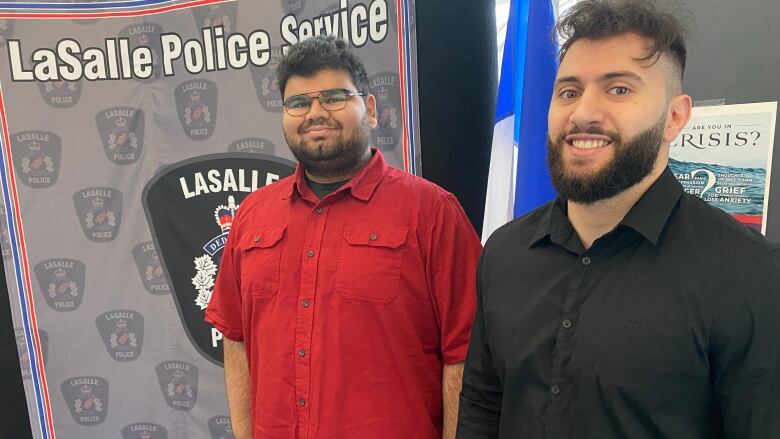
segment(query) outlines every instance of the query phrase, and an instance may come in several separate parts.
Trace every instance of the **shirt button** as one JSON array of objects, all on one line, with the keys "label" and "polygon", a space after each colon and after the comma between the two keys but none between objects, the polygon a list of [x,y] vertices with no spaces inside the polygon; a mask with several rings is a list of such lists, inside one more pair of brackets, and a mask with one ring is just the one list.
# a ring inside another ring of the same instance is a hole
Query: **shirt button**
[{"label": "shirt button", "polygon": [[322,214],[323,210],[321,207],[317,207],[315,210],[316,213],[318,214]]},{"label": "shirt button", "polygon": [[262,238],[258,235],[254,237],[254,242],[256,243],[260,241],[261,239]]},{"label": "shirt button", "polygon": [[378,238],[377,234],[373,233],[372,233],[369,238],[372,241],[376,241]]},{"label": "shirt button", "polygon": [[557,396],[560,394],[560,390],[559,386],[555,385],[553,385],[550,390],[553,395]]},{"label": "shirt button", "polygon": [[304,349],[301,349],[298,351],[298,355],[301,357],[305,357],[305,351]]},{"label": "shirt button", "polygon": [[591,259],[588,257],[586,256],[582,258],[581,263],[586,266],[589,266],[591,263]]},{"label": "shirt button", "polygon": [[305,399],[301,398],[299,398],[298,401],[297,400],[299,406],[301,407],[305,406]]},{"label": "shirt button", "polygon": [[308,250],[306,254],[309,257],[313,257],[314,255],[314,251],[312,250]]},{"label": "shirt button", "polygon": [[308,308],[310,305],[310,301],[308,299],[304,299],[302,303],[303,307]]},{"label": "shirt button", "polygon": [[567,319],[564,319],[562,322],[562,326],[566,329],[568,329],[572,327],[572,323],[571,320]]}]

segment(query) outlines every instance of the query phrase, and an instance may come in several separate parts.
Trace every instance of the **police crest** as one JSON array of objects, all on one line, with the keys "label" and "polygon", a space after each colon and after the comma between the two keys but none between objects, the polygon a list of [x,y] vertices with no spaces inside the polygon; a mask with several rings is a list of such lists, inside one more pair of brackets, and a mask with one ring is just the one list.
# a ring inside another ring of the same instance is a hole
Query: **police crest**
[{"label": "police crest", "polygon": [[130,107],[114,107],[98,112],[95,118],[97,127],[107,158],[115,164],[133,164],[140,158],[143,148],[144,129],[145,123],[144,116],[141,110]]},{"label": "police crest", "polygon": [[72,81],[58,80],[56,81],[38,82],[38,88],[45,102],[55,108],[68,108],[77,104],[81,95],[82,85],[81,81]]},{"label": "police crest", "polygon": [[162,69],[160,62],[162,50],[160,40],[160,36],[163,30],[161,25],[154,23],[141,23],[128,26],[121,30],[118,35],[121,38],[129,38],[129,49],[131,53],[135,48],[144,46],[149,48],[152,53],[152,74],[148,79],[140,78],[134,75],[133,77],[136,81],[145,82],[151,82],[156,80],[160,77]]},{"label": "police crest", "polygon": [[377,126],[372,132],[372,144],[384,151],[388,151],[396,149],[400,142],[402,126],[401,98],[400,93],[400,83],[398,74],[393,72],[383,72],[371,76],[369,79],[371,93],[376,97]]},{"label": "police crest", "polygon": [[275,154],[275,145],[270,140],[257,137],[250,137],[237,140],[231,143],[228,147],[227,152],[234,152],[257,153],[273,155]]},{"label": "police crest", "polygon": [[56,183],[61,165],[61,140],[58,135],[47,131],[25,131],[12,134],[11,137],[14,163],[19,179],[26,185],[33,188],[48,188]]},{"label": "police crest", "polygon": [[251,66],[250,70],[257,97],[261,105],[267,111],[277,113],[283,111],[283,102],[276,74],[276,69],[280,62],[281,58],[281,48],[272,48],[270,55],[270,62],[265,66],[261,67]]},{"label": "police crest", "polygon": [[257,153],[222,153],[193,158],[163,169],[149,181],[142,195],[142,201],[163,270],[167,276],[175,304],[185,330],[196,349],[206,358],[218,365],[222,365],[221,333],[204,321],[205,310],[210,300],[225,244],[240,202],[254,190],[294,173],[295,164],[285,159]]},{"label": "police crest", "polygon": [[[32,376],[30,357],[23,328],[16,328],[14,329],[17,346],[17,350],[21,371],[22,379],[30,379]],[[39,329],[38,331],[44,365],[46,363],[48,350],[48,336],[47,332]]]},{"label": "police crest", "polygon": [[197,79],[187,81],[177,86],[174,93],[179,117],[184,132],[191,140],[203,140],[209,138],[212,134],[216,125],[218,93],[216,84],[210,80]]},{"label": "police crest", "polygon": [[63,258],[54,258],[37,263],[34,269],[40,288],[48,305],[54,310],[62,312],[73,311],[79,307],[83,299],[86,270],[84,263],[73,259]]},{"label": "police crest", "polygon": [[222,26],[224,35],[228,35],[236,30],[236,26],[238,13],[238,2],[230,2],[226,3],[212,4],[207,6],[197,7],[192,10],[195,17],[196,25],[200,28]]},{"label": "police crest", "polygon": [[182,361],[167,361],[157,365],[156,371],[161,390],[166,401],[169,406],[177,410],[188,411],[194,407],[197,401],[198,376],[199,374],[198,369],[192,364]]},{"label": "police crest", "polygon": [[83,231],[88,239],[97,242],[110,242],[117,236],[121,222],[123,196],[118,190],[108,187],[92,187],[76,192],[73,197],[75,207]]},{"label": "police crest", "polygon": [[79,424],[85,426],[90,426],[102,423],[106,418],[108,407],[109,385],[108,381],[103,378],[95,376],[82,376],[69,379],[62,383],[61,388],[74,420]]},{"label": "police crest", "polygon": [[299,14],[304,8],[307,0],[280,0],[282,7],[286,14]]},{"label": "police crest", "polygon": [[216,416],[209,419],[207,423],[210,434],[212,439],[234,439],[230,418],[229,416]]},{"label": "police crest", "polygon": [[140,423],[135,423],[125,426],[122,430],[122,439],[167,439],[168,437],[167,429],[159,424],[148,422],[138,422]]},{"label": "police crest", "polygon": [[133,256],[143,282],[145,289],[150,293],[158,295],[163,294],[168,294],[170,291],[168,280],[160,262],[158,253],[152,241],[139,244],[133,248]]},{"label": "police crest", "polygon": [[96,318],[96,324],[100,335],[110,356],[116,361],[125,362],[135,360],[140,356],[143,342],[144,326],[144,318],[140,313],[130,310],[116,310],[103,313]]}]

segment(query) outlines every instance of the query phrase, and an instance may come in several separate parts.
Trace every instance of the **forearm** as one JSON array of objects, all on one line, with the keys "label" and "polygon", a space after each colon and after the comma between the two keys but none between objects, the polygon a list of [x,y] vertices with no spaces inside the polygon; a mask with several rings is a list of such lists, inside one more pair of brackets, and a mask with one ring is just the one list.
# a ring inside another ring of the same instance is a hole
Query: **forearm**
[{"label": "forearm", "polygon": [[442,384],[443,406],[443,439],[454,439],[456,431],[457,425],[458,410],[462,379],[464,367],[464,362],[444,366]]},{"label": "forearm", "polygon": [[250,394],[250,381],[247,360],[243,342],[236,342],[224,338],[224,361],[227,396],[234,439],[252,439],[252,424]]}]

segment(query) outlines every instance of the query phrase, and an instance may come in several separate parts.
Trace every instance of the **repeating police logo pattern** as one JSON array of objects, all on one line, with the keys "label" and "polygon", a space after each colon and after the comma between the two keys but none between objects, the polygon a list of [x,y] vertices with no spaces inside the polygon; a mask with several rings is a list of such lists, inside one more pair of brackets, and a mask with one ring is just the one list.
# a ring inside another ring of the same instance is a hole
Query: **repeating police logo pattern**
[{"label": "repeating police logo pattern", "polygon": [[280,0],[282,7],[286,14],[299,14],[304,8],[307,0]]},{"label": "repeating police logo pattern", "polygon": [[170,289],[168,281],[160,262],[158,253],[153,242],[149,241],[140,244],[134,247],[133,252],[133,256],[143,282],[145,289],[149,292],[157,295],[170,293]]},{"label": "repeating police logo pattern", "polygon": [[114,310],[103,313],[96,318],[96,324],[100,335],[110,356],[115,360],[122,362],[132,361],[136,359],[140,356],[142,348],[144,331],[144,319],[142,315],[136,311],[128,310]]},{"label": "repeating police logo pattern", "polygon": [[216,364],[222,364],[221,335],[204,320],[204,314],[210,300],[223,250],[237,209],[241,201],[252,191],[293,173],[295,164],[287,160],[255,153],[223,153],[191,159],[164,169],[147,184],[142,199],[154,240],[172,288],[174,299],[186,332],[199,352]]},{"label": "repeating police logo pattern", "polygon": [[395,149],[399,145],[402,132],[402,121],[400,87],[400,82],[398,74],[393,72],[382,72],[373,75],[369,78],[371,94],[375,95],[377,110],[377,119],[378,123],[376,129],[372,130],[372,144],[384,151],[390,151]]},{"label": "repeating police logo pattern", "polygon": [[45,102],[49,105],[55,108],[67,108],[75,106],[78,102],[80,98],[82,89],[82,85],[81,81],[72,81],[59,80],[55,81],[38,82],[38,88]]},{"label": "repeating police logo pattern", "polygon": [[144,79],[133,76],[135,80],[142,82],[150,82],[154,81],[160,77],[162,69],[160,62],[162,50],[160,44],[160,36],[163,30],[161,25],[154,23],[141,23],[128,26],[119,32],[119,38],[129,38],[129,49],[131,52],[138,47],[145,46],[151,49],[152,53],[152,68],[153,74],[148,78]]},{"label": "repeating police logo pattern", "polygon": [[143,148],[144,129],[145,123],[142,111],[135,108],[122,106],[106,109],[98,113],[95,117],[97,127],[107,158],[115,164],[133,164],[140,158]]},{"label": "repeating police logo pattern", "polygon": [[141,423],[136,423],[125,426],[122,430],[122,439],[168,439],[168,434],[167,429],[162,426],[161,425],[149,422],[139,422]]},{"label": "repeating police logo pattern", "polygon": [[73,197],[77,215],[85,236],[90,240],[97,242],[109,242],[116,238],[120,228],[123,202],[123,194],[117,190],[109,187],[92,187],[76,192]]},{"label": "repeating police logo pattern", "polygon": [[48,188],[56,183],[61,165],[61,140],[59,136],[47,131],[23,131],[11,135],[14,162],[15,168],[20,180],[26,185],[33,188]]},{"label": "repeating police logo pattern", "polygon": [[167,361],[157,365],[156,372],[161,390],[165,400],[168,405],[176,410],[189,411],[195,406],[197,399],[198,378],[199,374],[198,369],[192,364],[182,361]]},{"label": "repeating police logo pattern", "polygon": [[210,434],[212,439],[233,439],[234,437],[232,432],[232,428],[230,422],[230,417],[226,416],[217,416],[209,419],[207,423]]},{"label": "repeating police logo pattern", "polygon": [[43,261],[37,264],[34,269],[40,288],[48,305],[54,310],[62,312],[72,311],[78,308],[82,302],[86,276],[86,268],[84,262],[66,258],[56,258]]},{"label": "repeating police logo pattern", "polygon": [[109,382],[103,378],[95,376],[81,376],[67,380],[61,384],[61,388],[74,420],[79,424],[85,426],[91,426],[99,424],[103,422],[107,415],[109,399]]},{"label": "repeating police logo pattern", "polygon": [[[30,357],[23,328],[15,328],[15,335],[20,366],[23,379],[30,379],[32,376]],[[48,353],[48,336],[47,332],[39,329],[38,333],[40,342],[44,365],[46,364]]]},{"label": "repeating police logo pattern", "polygon": [[230,3],[223,3],[194,8],[193,13],[195,17],[196,25],[199,28],[223,26],[224,35],[228,35],[236,30],[238,13],[238,2],[232,2]]},{"label": "repeating police logo pattern", "polygon": [[200,79],[187,81],[177,86],[174,94],[179,117],[184,133],[192,140],[203,140],[209,138],[212,134],[216,125],[218,93],[216,84],[211,81]]},{"label": "repeating police logo pattern", "polygon": [[228,147],[227,151],[230,152],[253,153],[258,153],[271,155],[275,155],[275,145],[270,140],[257,137],[250,137],[237,140],[231,143]]},{"label": "repeating police logo pattern", "polygon": [[276,74],[276,69],[281,59],[281,48],[272,48],[269,62],[266,66],[260,67],[250,67],[250,70],[257,97],[262,107],[267,111],[275,113],[280,113],[283,109],[283,102]]}]

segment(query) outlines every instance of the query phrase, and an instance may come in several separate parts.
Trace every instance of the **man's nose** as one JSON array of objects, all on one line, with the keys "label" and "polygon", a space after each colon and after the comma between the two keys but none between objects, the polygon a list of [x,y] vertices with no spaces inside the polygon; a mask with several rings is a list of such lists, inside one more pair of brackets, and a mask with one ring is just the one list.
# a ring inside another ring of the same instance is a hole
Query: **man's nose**
[{"label": "man's nose", "polygon": [[323,108],[318,98],[316,97],[311,99],[311,104],[309,110],[307,114],[307,119],[311,120],[320,119],[328,119],[330,116],[330,112]]},{"label": "man's nose", "polygon": [[584,130],[588,127],[594,125],[600,125],[604,119],[604,103],[602,98],[595,91],[584,91],[576,102],[575,107],[569,118],[571,124]]}]

